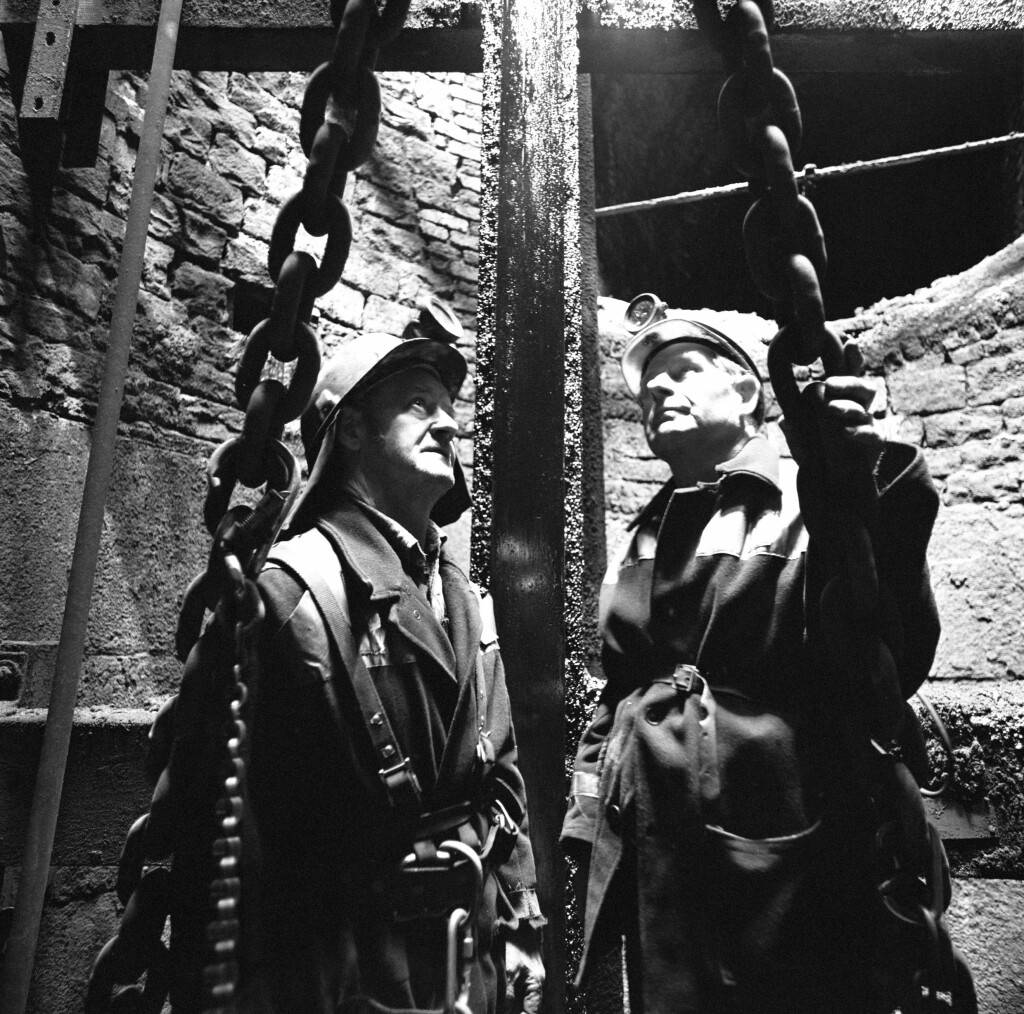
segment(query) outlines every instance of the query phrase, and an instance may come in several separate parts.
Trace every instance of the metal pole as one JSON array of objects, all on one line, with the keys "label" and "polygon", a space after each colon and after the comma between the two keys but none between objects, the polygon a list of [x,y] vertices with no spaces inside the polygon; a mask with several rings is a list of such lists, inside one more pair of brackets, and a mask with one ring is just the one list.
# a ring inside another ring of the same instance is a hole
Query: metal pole
[{"label": "metal pole", "polygon": [[104,516],[104,507],[112,473],[116,435],[122,401],[165,116],[183,0],[162,0],[148,88],[148,93],[113,306],[109,340],[100,388],[87,472],[38,772],[35,786],[12,925],[0,968],[0,1010],[7,1014],[23,1014],[26,1008],[72,728],[83,651]]},{"label": "metal pole", "polygon": [[[798,181],[815,182],[828,179],[843,178],[868,172],[921,163],[951,156],[993,149],[1024,141],[1024,132],[1015,132],[1006,135],[949,146],[868,160],[862,160],[821,169],[811,164],[793,174]],[[749,191],[748,182],[741,182],[691,191],[663,197],[596,208],[596,217],[602,218],[665,207],[697,203],[722,198]]]}]

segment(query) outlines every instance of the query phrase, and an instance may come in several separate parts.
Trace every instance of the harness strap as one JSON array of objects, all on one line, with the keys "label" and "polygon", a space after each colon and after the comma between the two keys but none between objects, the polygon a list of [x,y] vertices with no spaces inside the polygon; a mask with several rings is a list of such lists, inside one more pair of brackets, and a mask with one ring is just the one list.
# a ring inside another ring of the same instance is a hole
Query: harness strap
[{"label": "harness strap", "polygon": [[[340,568],[322,568],[322,559],[337,559],[333,548],[322,532],[314,528],[301,537],[275,546],[268,559],[288,570],[309,592],[324,621],[326,629],[348,673],[362,718],[380,767],[378,772],[392,808],[412,818],[418,817],[423,810],[422,793],[417,777],[397,738],[377,689],[357,647],[348,608],[347,594]],[[338,712],[337,700],[332,700],[332,707]],[[333,686],[327,693],[333,699]]]},{"label": "harness strap", "polygon": [[717,811],[720,799],[720,771],[717,735],[717,705],[708,680],[696,666],[680,663],[675,666],[671,676],[655,678],[650,682],[670,686],[683,697],[699,693],[699,763],[698,782],[701,801],[706,819],[717,819]]}]

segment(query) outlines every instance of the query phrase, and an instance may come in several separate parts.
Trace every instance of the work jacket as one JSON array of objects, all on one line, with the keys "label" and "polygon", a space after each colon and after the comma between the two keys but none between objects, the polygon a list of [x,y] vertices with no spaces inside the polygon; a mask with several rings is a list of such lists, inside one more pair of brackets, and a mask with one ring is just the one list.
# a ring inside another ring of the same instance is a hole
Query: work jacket
[{"label": "work jacket", "polygon": [[[396,920],[392,878],[401,860],[413,849],[418,827],[390,804],[348,674],[309,592],[274,556],[258,582],[266,607],[258,680],[251,688],[249,785],[260,846],[260,890],[253,902],[259,931],[254,947],[256,975],[281,1011],[363,1010],[368,1002],[399,1009],[440,1007],[444,975],[444,919]],[[439,566],[445,608],[441,619],[402,565],[393,543],[358,503],[348,500],[317,522],[318,531],[296,536],[298,540],[327,536],[321,567],[342,569],[352,630],[399,743],[421,786],[424,812],[449,816],[472,811],[455,836],[484,843],[496,796],[525,815],[525,796],[494,625],[482,621],[480,595],[442,549]],[[522,918],[540,926],[533,858],[524,817],[509,858],[489,867],[478,920],[479,944],[472,998],[474,1012],[492,1011],[503,992],[499,924],[514,928]],[[465,902],[452,887],[452,906]]]},{"label": "work jacket", "polygon": [[[625,934],[636,943],[630,954],[632,995],[637,1009],[664,1012],[774,1009],[767,994],[795,980],[811,986],[810,955],[835,924],[822,928],[826,882],[807,880],[824,848],[841,868],[848,843],[829,816],[828,792],[842,755],[830,706],[833,676],[815,627],[814,583],[808,575],[808,535],[799,510],[795,469],[759,434],[719,468],[719,481],[685,490],[666,485],[631,524],[631,537],[603,584],[600,609],[605,685],[577,752],[571,805],[563,826],[563,844],[589,866],[581,981],[596,953]],[[906,445],[887,444],[876,478],[880,495],[875,554],[900,682],[909,697],[929,671],[939,629],[924,556],[938,501],[921,453]]]}]

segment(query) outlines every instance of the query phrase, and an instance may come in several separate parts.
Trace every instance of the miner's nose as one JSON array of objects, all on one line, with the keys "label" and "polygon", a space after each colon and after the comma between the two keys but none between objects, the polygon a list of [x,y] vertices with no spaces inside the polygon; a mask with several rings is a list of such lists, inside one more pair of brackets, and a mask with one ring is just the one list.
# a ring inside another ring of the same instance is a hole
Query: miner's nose
[{"label": "miner's nose", "polygon": [[676,383],[667,370],[661,370],[645,376],[642,382],[642,386],[653,396],[660,397],[672,392],[676,388]]},{"label": "miner's nose", "polygon": [[443,435],[449,440],[454,437],[457,432],[457,423],[454,416],[454,409],[441,406],[436,411],[434,420],[431,426],[432,432],[436,435]]}]

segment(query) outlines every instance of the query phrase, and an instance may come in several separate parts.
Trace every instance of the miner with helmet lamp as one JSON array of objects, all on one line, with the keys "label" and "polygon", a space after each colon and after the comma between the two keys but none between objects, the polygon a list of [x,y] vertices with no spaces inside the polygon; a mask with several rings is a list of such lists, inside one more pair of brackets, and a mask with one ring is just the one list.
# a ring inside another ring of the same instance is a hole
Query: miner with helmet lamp
[{"label": "miner with helmet lamp", "polygon": [[[576,896],[584,902],[584,943],[577,984],[589,988],[624,937],[631,1011],[742,1014],[888,1011],[872,963],[880,939],[872,921],[878,905],[863,893],[869,854],[861,832],[831,790],[844,783],[836,709],[825,707],[830,691],[821,633],[808,598],[808,537],[797,494],[797,466],[766,433],[764,384],[756,364],[742,343],[701,318],[670,311],[654,294],[644,294],[629,304],[623,325],[629,333],[620,362],[625,387],[638,404],[646,443],[671,476],[632,522],[600,592],[603,686],[590,723],[579,742],[562,842],[577,864]],[[878,489],[878,573],[901,686],[910,694],[928,675],[940,628],[924,559],[938,500],[919,448],[881,441],[869,411],[875,392],[859,373],[859,354],[851,342],[845,350],[847,375],[830,377],[816,390],[841,468],[856,469]],[[794,441],[793,452],[805,464],[804,446]]]},{"label": "miner with helmet lamp", "polygon": [[540,958],[541,925],[523,785],[490,598],[468,580],[447,552],[441,527],[457,519],[470,503],[457,453],[454,401],[467,376],[466,361],[453,343],[462,331],[450,309],[431,299],[402,336],[366,332],[346,342],[325,364],[300,427],[310,477],[258,582],[266,610],[257,677],[251,685],[251,750],[248,777],[259,848],[259,878],[248,902],[256,916],[249,946],[249,988],[274,1012],[399,1011],[440,1008],[451,999],[449,921],[455,911],[472,923],[472,944],[458,936],[457,947],[468,970],[460,1000],[475,1014],[503,1010],[507,990],[535,1009],[544,973]]}]

